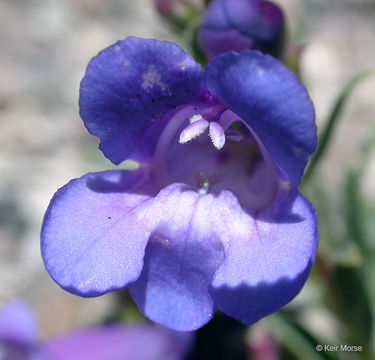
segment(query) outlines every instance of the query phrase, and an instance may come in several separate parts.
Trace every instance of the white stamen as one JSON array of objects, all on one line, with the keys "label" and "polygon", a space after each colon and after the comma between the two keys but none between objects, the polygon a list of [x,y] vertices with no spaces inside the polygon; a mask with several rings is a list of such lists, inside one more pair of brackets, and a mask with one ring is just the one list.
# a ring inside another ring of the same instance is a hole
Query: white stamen
[{"label": "white stamen", "polygon": [[201,119],[194,122],[189,125],[181,132],[179,140],[180,143],[183,144],[191,140],[204,133],[206,129],[207,129],[209,125],[208,121],[204,119]]},{"label": "white stamen", "polygon": [[190,120],[189,120],[191,124],[202,119],[203,119],[202,115],[198,114],[190,118]]},{"label": "white stamen", "polygon": [[221,125],[217,122],[212,121],[214,122],[210,122],[209,129],[209,134],[213,144],[218,150],[222,149],[225,144],[225,134],[223,129]]}]

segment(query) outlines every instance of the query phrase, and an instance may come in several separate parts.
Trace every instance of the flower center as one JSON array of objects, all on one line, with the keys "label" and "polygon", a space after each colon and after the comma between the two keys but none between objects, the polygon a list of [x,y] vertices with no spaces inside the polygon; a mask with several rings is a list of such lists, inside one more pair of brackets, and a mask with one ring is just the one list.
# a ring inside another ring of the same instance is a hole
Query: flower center
[{"label": "flower center", "polygon": [[208,128],[208,133],[213,145],[216,149],[221,150],[224,146],[227,138],[234,141],[241,141],[243,138],[242,134],[234,129],[229,128],[228,123],[225,122],[225,118],[223,118],[225,111],[219,117],[218,121],[214,120],[210,121],[202,116],[201,114],[196,114],[189,119],[189,123],[180,134],[179,141],[182,145],[196,138],[206,132]]},{"label": "flower center", "polygon": [[[255,137],[245,123],[236,114],[220,105],[219,104],[194,104],[182,106],[176,111],[165,118],[166,123],[156,145],[153,161],[153,175],[158,184],[163,187],[175,182],[184,183],[202,194],[211,193],[215,194],[225,190],[229,190],[236,194],[246,208],[256,210],[265,206],[271,201],[278,186],[279,178],[272,160],[261,149]],[[201,136],[206,132],[209,136]]]}]

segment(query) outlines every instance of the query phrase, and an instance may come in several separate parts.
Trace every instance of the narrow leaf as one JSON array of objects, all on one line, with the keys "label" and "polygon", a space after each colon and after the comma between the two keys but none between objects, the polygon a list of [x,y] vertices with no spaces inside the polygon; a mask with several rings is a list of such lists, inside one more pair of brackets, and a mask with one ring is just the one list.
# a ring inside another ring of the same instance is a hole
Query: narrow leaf
[{"label": "narrow leaf", "polygon": [[368,76],[370,72],[363,72],[352,79],[344,89],[338,98],[331,112],[325,127],[320,138],[317,150],[312,157],[309,164],[304,176],[304,183],[306,183],[313,173],[319,162],[322,158],[325,152],[332,137],[335,127],[340,119],[345,105],[349,97],[358,84]]},{"label": "narrow leaf", "polygon": [[280,314],[275,314],[270,317],[271,322],[269,330],[274,337],[292,354],[298,359],[321,360],[335,359],[337,358],[334,353],[316,350],[317,345],[320,345],[318,341],[310,334],[306,337],[307,333],[299,327],[287,320],[284,316]]}]

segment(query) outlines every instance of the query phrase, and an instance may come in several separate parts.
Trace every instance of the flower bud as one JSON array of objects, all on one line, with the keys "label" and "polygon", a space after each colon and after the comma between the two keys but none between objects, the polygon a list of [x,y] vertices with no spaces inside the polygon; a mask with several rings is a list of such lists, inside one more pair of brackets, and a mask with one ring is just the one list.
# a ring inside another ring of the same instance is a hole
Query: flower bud
[{"label": "flower bud", "polygon": [[169,17],[173,15],[178,9],[181,5],[181,0],[155,0],[152,2],[154,2],[156,9],[162,16]]},{"label": "flower bud", "polygon": [[232,51],[239,52],[246,49],[256,49],[269,54],[275,57],[281,57],[283,48],[284,26],[284,17],[280,8],[271,2],[262,0],[213,0],[207,9],[204,18],[199,34],[199,43],[206,56],[210,59],[222,53]]}]

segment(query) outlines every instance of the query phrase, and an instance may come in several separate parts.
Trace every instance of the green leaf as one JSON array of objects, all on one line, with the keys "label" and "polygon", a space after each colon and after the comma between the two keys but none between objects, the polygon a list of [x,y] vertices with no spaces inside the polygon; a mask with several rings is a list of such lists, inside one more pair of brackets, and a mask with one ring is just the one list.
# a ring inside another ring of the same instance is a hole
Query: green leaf
[{"label": "green leaf", "polygon": [[367,257],[374,254],[373,230],[375,229],[372,225],[374,224],[372,206],[363,199],[360,192],[362,178],[366,170],[371,159],[370,154],[375,145],[375,132],[367,132],[367,137],[361,146],[361,155],[352,168],[348,171],[346,180],[345,209],[347,231],[350,239],[361,251],[363,256]]},{"label": "green leaf", "polygon": [[340,119],[345,105],[353,91],[361,82],[363,80],[369,76],[370,72],[363,72],[352,79],[347,85],[339,96],[331,112],[321,136],[319,136],[319,142],[318,147],[311,159],[304,176],[303,182],[306,183],[311,176],[325,153],[325,152],[332,137],[335,127]]},{"label": "green leaf", "polygon": [[316,350],[316,345],[322,344],[298,325],[287,320],[287,318],[281,313],[272,315],[269,319],[270,323],[269,332],[292,354],[298,359],[320,360],[329,359],[337,359],[336,354],[322,351],[320,352]]},{"label": "green leaf", "polygon": [[355,170],[349,172],[347,176],[346,183],[346,221],[347,229],[350,240],[354,242],[360,249],[362,253],[366,253],[367,246],[364,231],[365,230],[362,224],[364,214],[363,213],[364,211],[363,206],[359,192],[360,188],[360,183],[362,171],[353,171]]},{"label": "green leaf", "polygon": [[366,287],[363,281],[363,269],[356,269],[351,267],[339,266],[335,266],[333,273],[333,278],[337,288],[337,293],[342,308],[341,314],[342,320],[346,323],[349,328],[350,334],[350,339],[367,348],[367,350],[372,326],[372,318],[370,302]]}]

